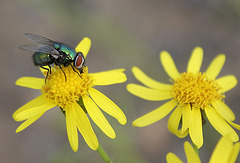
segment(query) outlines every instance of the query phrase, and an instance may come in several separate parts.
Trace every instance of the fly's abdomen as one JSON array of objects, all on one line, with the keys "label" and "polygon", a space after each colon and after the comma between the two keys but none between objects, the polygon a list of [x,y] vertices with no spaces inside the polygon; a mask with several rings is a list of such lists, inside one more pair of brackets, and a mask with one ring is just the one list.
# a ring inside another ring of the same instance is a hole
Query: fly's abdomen
[{"label": "fly's abdomen", "polygon": [[52,64],[53,62],[50,55],[48,54],[43,53],[39,52],[35,52],[33,55],[33,60],[35,65],[38,66],[43,66]]}]

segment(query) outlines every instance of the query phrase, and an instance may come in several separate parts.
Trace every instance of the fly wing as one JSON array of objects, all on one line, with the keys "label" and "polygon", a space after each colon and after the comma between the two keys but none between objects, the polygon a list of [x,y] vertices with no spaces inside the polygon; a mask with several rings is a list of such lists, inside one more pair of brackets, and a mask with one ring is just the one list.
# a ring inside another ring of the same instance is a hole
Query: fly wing
[{"label": "fly wing", "polygon": [[52,44],[55,42],[42,36],[29,33],[24,33],[24,36],[29,40],[37,43],[44,44]]},{"label": "fly wing", "polygon": [[50,45],[42,44],[29,44],[31,45],[27,45],[19,46],[19,48],[26,51],[34,52],[38,52],[54,55],[59,55],[59,53],[55,48]]}]

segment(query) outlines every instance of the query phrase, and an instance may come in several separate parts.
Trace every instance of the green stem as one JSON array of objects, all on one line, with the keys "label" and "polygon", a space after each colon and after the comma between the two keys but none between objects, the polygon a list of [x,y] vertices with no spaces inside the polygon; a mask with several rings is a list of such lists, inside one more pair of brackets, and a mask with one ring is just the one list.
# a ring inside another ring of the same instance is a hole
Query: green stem
[{"label": "green stem", "polygon": [[111,158],[108,156],[108,155],[101,146],[99,143],[99,146],[97,150],[99,154],[103,159],[106,163],[113,163],[113,161],[109,159]]},{"label": "green stem", "polygon": [[192,145],[194,149],[198,155],[199,157],[199,150],[195,144],[193,142]]}]

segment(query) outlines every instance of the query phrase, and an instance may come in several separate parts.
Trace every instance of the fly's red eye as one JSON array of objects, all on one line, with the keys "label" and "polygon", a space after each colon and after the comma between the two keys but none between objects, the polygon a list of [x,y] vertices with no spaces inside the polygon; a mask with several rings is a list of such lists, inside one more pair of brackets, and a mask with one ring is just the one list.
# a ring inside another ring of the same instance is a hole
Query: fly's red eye
[{"label": "fly's red eye", "polygon": [[84,62],[84,58],[80,55],[78,55],[75,60],[75,67],[77,68],[81,68],[82,67]]}]

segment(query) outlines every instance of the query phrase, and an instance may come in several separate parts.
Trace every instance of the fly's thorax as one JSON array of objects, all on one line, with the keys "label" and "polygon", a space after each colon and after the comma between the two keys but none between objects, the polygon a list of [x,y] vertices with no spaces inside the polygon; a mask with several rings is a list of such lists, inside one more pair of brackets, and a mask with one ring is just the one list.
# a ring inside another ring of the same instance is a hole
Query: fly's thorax
[{"label": "fly's thorax", "polygon": [[76,54],[75,50],[71,47],[67,45],[63,44],[59,44],[55,43],[54,45],[57,50],[61,53],[65,55],[63,56],[67,59],[66,60],[68,59],[73,61],[76,56]]}]

